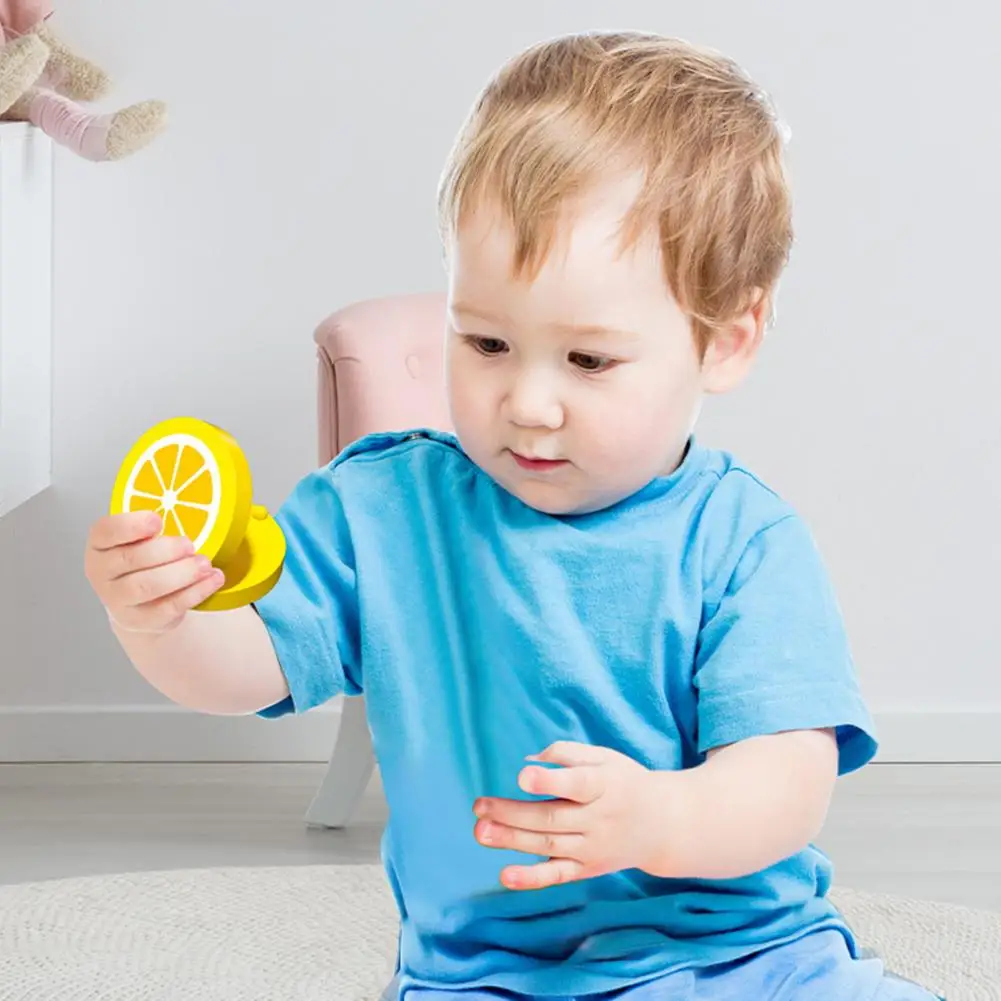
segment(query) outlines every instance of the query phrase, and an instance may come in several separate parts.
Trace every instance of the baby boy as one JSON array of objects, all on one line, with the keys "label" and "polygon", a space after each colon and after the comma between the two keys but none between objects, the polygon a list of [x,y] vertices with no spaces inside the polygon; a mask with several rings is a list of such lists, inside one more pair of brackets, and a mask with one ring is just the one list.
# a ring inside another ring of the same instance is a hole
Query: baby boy
[{"label": "baby boy", "polygon": [[551,999],[827,1001],[931,1001],[932,995],[869,960],[830,898],[831,864],[815,846],[837,777],[867,764],[877,749],[834,593],[808,528],[791,506],[730,454],[701,445],[693,433],[704,397],[738,387],[755,362],[793,236],[781,130],[763,94],[729,59],[665,37],[624,32],[574,35],[535,45],[503,66],[476,101],[449,157],[438,195],[448,277],[448,317],[443,339],[453,434],[426,428],[367,437],[297,484],[277,515],[290,547],[282,579],[256,606],[216,614],[189,611],[221,584],[221,576],[145,513],[105,517],[92,526],[87,574],[135,668],[169,699],[206,713],[302,713],[339,695],[363,694],[390,812],[382,853],[402,924],[394,996],[404,1001]]}]

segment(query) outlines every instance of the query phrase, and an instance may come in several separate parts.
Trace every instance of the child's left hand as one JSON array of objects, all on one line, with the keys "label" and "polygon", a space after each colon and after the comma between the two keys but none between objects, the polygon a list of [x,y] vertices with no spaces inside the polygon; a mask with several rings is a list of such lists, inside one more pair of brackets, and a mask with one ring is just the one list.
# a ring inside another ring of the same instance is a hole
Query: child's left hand
[{"label": "child's left hand", "polygon": [[519,786],[527,792],[554,798],[542,802],[484,797],[474,803],[476,840],[487,846],[544,856],[547,861],[525,866],[514,865],[503,868],[500,881],[510,889],[534,889],[631,868],[653,871],[655,859],[664,851],[665,830],[655,817],[664,789],[654,789],[654,777],[666,778],[671,773],[653,772],[629,757],[611,749],[562,741],[527,759],[565,766],[560,768],[526,766],[519,775]]}]

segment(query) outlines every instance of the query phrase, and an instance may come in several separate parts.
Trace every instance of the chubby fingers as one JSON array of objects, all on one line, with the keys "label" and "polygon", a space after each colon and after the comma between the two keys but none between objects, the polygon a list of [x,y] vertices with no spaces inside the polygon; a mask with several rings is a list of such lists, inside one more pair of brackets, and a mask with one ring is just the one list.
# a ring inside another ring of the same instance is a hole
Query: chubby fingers
[{"label": "chubby fingers", "polygon": [[161,532],[163,526],[162,517],[151,511],[136,511],[103,516],[92,525],[88,533],[88,547],[100,551],[108,550],[119,546],[137,542],[150,538]]},{"label": "chubby fingers", "polygon": [[583,830],[583,819],[580,805],[570,802],[558,800],[529,801],[497,798],[480,798],[474,805],[474,812],[482,825],[492,824],[529,831],[566,834],[579,833]]},{"label": "chubby fingers", "polygon": [[527,765],[518,775],[518,785],[525,791],[534,794],[553,797],[579,804],[592,803],[605,793],[605,771],[601,764],[585,764],[552,768],[539,765]]},{"label": "chubby fingers", "polygon": [[530,801],[497,798],[476,800],[474,811],[478,818],[474,830],[477,840],[487,847],[511,850],[544,857],[578,857],[585,848],[584,832],[586,825],[585,808],[574,802],[557,799]]},{"label": "chubby fingers", "polygon": [[491,821],[478,821],[475,828],[477,840],[486,847],[516,851],[545,858],[561,857],[575,859],[582,854],[585,848],[585,836],[580,833],[557,833],[510,827]]}]

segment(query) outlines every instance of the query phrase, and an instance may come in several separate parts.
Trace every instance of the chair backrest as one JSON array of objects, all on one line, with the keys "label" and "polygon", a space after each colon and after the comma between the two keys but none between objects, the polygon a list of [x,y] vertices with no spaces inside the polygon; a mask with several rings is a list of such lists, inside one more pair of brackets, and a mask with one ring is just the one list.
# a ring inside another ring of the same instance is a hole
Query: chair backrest
[{"label": "chair backrest", "polygon": [[443,356],[446,317],[446,297],[444,293],[418,293],[360,301],[338,310],[321,323],[314,333],[318,356],[317,405],[319,440],[319,463],[324,466],[348,444],[367,434],[422,426],[444,431],[452,430],[446,401]]}]

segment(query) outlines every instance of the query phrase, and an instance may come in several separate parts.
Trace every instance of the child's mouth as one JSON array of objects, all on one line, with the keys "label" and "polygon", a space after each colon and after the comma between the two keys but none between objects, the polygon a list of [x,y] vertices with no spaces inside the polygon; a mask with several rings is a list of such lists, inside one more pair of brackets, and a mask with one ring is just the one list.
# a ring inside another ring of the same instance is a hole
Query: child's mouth
[{"label": "child's mouth", "polygon": [[567,460],[560,460],[538,459],[526,457],[515,452],[511,452],[518,465],[527,470],[538,472],[542,472],[554,470],[562,467],[567,464]]}]

